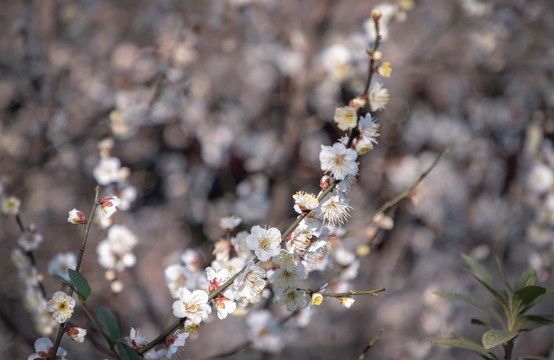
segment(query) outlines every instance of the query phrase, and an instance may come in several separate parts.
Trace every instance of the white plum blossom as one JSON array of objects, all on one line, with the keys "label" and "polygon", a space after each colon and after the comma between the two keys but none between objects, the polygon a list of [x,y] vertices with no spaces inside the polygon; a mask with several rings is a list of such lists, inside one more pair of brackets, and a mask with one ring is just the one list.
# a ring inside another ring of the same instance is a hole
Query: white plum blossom
[{"label": "white plum blossom", "polygon": [[246,320],[249,327],[249,337],[255,347],[262,350],[274,353],[278,352],[285,346],[284,335],[281,330],[278,321],[273,316],[271,312],[267,310],[260,310],[258,311],[254,311],[249,314]]},{"label": "white plum blossom", "polygon": [[357,109],[349,106],[341,107],[335,109],[334,120],[340,130],[346,131],[354,129],[356,127],[358,120]]},{"label": "white plum blossom", "polygon": [[100,159],[98,164],[93,171],[93,175],[97,182],[101,185],[108,185],[114,182],[118,182],[121,167],[121,163],[119,159],[115,157],[104,157]]},{"label": "white plum blossom", "polygon": [[109,218],[117,212],[117,210],[121,203],[121,200],[116,196],[110,196],[112,197],[105,198],[103,197],[99,199],[99,203],[101,207],[101,211],[102,215],[106,218]]},{"label": "white plum blossom", "polygon": [[172,297],[177,299],[179,296],[179,288],[183,287],[188,288],[196,288],[196,283],[194,273],[188,268],[182,265],[178,264],[174,264],[165,268],[164,273],[164,277],[168,288]]},{"label": "white plum blossom", "polygon": [[120,272],[124,270],[124,268],[134,266],[136,262],[136,256],[131,252],[139,241],[133,232],[123,225],[114,225],[108,229],[108,237],[99,243],[97,247],[98,259],[99,263],[104,267],[108,269],[112,269]]},{"label": "white plum blossom", "polygon": [[68,269],[75,269],[77,261],[77,258],[75,254],[70,252],[65,253],[60,253],[56,255],[53,259],[51,259],[48,265],[48,269],[49,273],[53,275],[57,275],[68,281],[70,280]]},{"label": "white plum blossom", "polygon": [[269,279],[272,284],[277,288],[284,290],[288,288],[295,288],[300,285],[302,281],[307,275],[304,267],[302,263],[298,262],[297,267],[291,270],[286,270],[282,268],[275,270]]},{"label": "white plum blossom", "polygon": [[208,302],[208,294],[202,290],[195,290],[192,292],[183,287],[179,289],[179,299],[172,304],[174,317],[183,318],[187,318],[195,324],[200,324],[202,321],[207,319],[212,310]]},{"label": "white plum blossom", "polygon": [[201,269],[201,260],[200,255],[197,250],[191,249],[186,249],[183,253],[180,258],[183,263],[184,263],[186,267],[193,271],[197,271]]},{"label": "white plum blossom", "polygon": [[243,297],[250,300],[257,296],[265,287],[266,283],[264,279],[265,275],[265,270],[251,261],[245,271],[238,276],[235,282],[235,288],[236,292],[239,297]]},{"label": "white plum blossom", "polygon": [[351,308],[355,301],[355,299],[351,297],[339,297],[340,302],[343,307],[347,308]]},{"label": "white plum blossom", "polygon": [[246,240],[249,234],[247,231],[240,231],[240,232],[230,239],[231,245],[232,245],[234,250],[240,258],[247,260],[251,257],[251,252],[246,243]]},{"label": "white plum blossom", "polygon": [[382,83],[377,82],[372,84],[369,93],[369,98],[371,110],[374,112],[385,108],[389,100],[390,96],[388,89],[384,88]]},{"label": "white plum blossom", "polygon": [[300,191],[293,195],[295,203],[294,208],[297,213],[301,214],[305,211],[310,211],[317,207],[319,202],[316,196],[312,194]]},{"label": "white plum blossom", "polygon": [[121,202],[119,206],[119,210],[129,210],[134,200],[135,202],[137,195],[137,189],[133,186],[126,184],[119,184],[116,193]]},{"label": "white plum blossom", "polygon": [[342,225],[349,216],[350,216],[348,212],[351,208],[349,204],[350,200],[345,197],[342,192],[334,191],[326,197],[319,205],[315,210],[317,218],[327,222],[334,225],[340,224]]},{"label": "white plum blossom", "polygon": [[[53,350],[53,343],[49,338],[45,337],[41,337],[35,341],[34,345],[36,353],[29,355],[28,360],[50,360]],[[67,353],[63,348],[59,347],[56,354],[56,360],[66,360],[65,355],[66,357]]]},{"label": "white plum blossom", "polygon": [[297,290],[295,287],[291,287],[284,290],[282,290],[279,288],[275,288],[275,293],[278,303],[286,306],[287,310],[292,312],[306,305],[305,292],[301,290]]},{"label": "white plum blossom", "polygon": [[[221,294],[213,299],[216,304],[218,318],[222,319],[226,318],[228,314],[233,313],[236,309],[236,304],[234,300],[235,295],[231,287],[229,287]],[[231,276],[227,269],[221,269],[217,271],[211,267],[206,268],[206,272],[209,283],[209,291],[210,293],[216,290],[226,282]]]},{"label": "white plum blossom", "polygon": [[357,156],[357,152],[352,149],[347,149],[344,144],[338,142],[330,146],[321,145],[321,150],[319,157],[322,170],[331,173],[336,180],[342,180],[349,175],[356,175],[358,171],[358,163],[356,162]]},{"label": "white plum blossom", "polygon": [[376,139],[379,135],[378,131],[379,125],[372,118],[370,113],[367,113],[365,116],[361,117],[359,123],[358,128],[361,135],[355,139],[354,144],[356,148],[358,155],[364,154],[373,149],[374,144],[378,144]]},{"label": "white plum blossom", "polygon": [[286,271],[291,271],[295,270],[298,266],[300,260],[298,256],[292,248],[293,251],[289,251],[282,249],[279,255],[275,256],[273,260],[275,264],[279,265],[280,268]]},{"label": "white plum blossom", "polygon": [[16,215],[19,213],[19,209],[21,204],[20,200],[14,196],[2,196],[2,212],[7,215]]},{"label": "white plum blossom", "polygon": [[180,348],[184,346],[186,341],[190,334],[188,332],[177,330],[172,336],[168,337],[164,340],[163,344],[166,348],[159,350],[156,354],[156,358],[159,359],[165,358],[170,359],[178,352]]},{"label": "white plum blossom", "polygon": [[26,231],[19,235],[17,242],[19,246],[20,246],[26,251],[31,251],[37,249],[40,244],[43,240],[43,238],[41,234],[32,229]]},{"label": "white plum blossom", "polygon": [[58,290],[48,302],[46,307],[48,311],[52,313],[53,319],[60,323],[65,323],[71,317],[74,310],[75,300],[64,292]]},{"label": "white plum blossom", "polygon": [[251,234],[246,239],[246,243],[249,249],[254,251],[259,260],[264,261],[268,261],[272,257],[278,255],[280,251],[281,235],[280,231],[276,228],[264,229],[257,225],[251,228]]},{"label": "white plum blossom", "polygon": [[222,229],[228,232],[233,232],[236,227],[242,222],[242,219],[236,216],[227,216],[229,217],[224,217],[220,219],[219,225]]},{"label": "white plum blossom", "polygon": [[[125,337],[127,344],[135,350],[139,350],[149,343],[150,341],[145,337],[141,334],[141,329],[136,329],[131,326],[130,335],[131,336]],[[143,353],[144,359],[153,360],[158,358],[156,350],[150,350],[144,354]]]}]

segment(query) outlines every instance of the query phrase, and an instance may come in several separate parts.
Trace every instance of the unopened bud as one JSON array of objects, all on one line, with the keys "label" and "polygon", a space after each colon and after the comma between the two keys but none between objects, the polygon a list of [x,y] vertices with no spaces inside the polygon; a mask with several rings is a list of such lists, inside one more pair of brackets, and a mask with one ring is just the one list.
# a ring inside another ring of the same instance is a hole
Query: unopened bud
[{"label": "unopened bud", "polygon": [[320,180],[320,187],[322,191],[325,191],[330,185],[330,177],[326,175],[324,175]]},{"label": "unopened bud", "polygon": [[381,11],[377,9],[374,9],[371,14],[373,20],[376,24],[379,21],[382,15]]},{"label": "unopened bud", "polygon": [[383,57],[383,55],[381,51],[377,50],[378,51],[373,52],[372,58],[374,61],[378,61],[382,59]]}]

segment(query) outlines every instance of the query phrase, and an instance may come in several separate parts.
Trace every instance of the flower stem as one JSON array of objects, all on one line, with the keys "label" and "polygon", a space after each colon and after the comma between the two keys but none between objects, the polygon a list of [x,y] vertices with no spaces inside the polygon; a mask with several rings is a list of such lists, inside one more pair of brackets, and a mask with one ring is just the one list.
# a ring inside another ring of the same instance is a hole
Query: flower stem
[{"label": "flower stem", "polygon": [[[94,215],[96,208],[98,205],[98,198],[99,194],[100,186],[95,187],[95,197],[93,206],[87,223],[84,231],[82,244],[81,245],[75,269],[76,272],[79,272],[80,267],[81,263],[84,253],[88,236],[89,231]],[[58,331],[54,345],[52,355],[50,360],[55,360],[56,356],[64,331],[66,323],[61,323],[59,327]],[[68,292],[69,297],[73,295],[73,290],[71,287]]]},{"label": "flower stem", "polygon": [[[326,292],[320,293],[322,296],[327,297],[346,297],[358,295],[369,295],[376,296],[376,294],[382,292],[386,291],[386,288],[381,288],[379,289],[363,291],[353,291],[338,293],[334,293]],[[319,293],[319,290],[299,289],[298,290],[304,291],[306,294],[311,295],[315,293]]]}]

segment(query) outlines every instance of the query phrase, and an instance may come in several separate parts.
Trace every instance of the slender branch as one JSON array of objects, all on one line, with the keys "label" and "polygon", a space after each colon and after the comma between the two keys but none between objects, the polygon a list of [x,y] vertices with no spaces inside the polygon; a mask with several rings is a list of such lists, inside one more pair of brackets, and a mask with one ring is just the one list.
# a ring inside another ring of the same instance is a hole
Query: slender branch
[{"label": "slender branch", "polygon": [[[86,302],[80,302],[81,306],[85,312],[87,316],[92,323],[97,329],[101,329],[101,328],[97,322],[94,317],[88,309],[85,303]],[[121,359],[121,358],[113,346],[110,346],[110,349],[117,359]],[[107,335],[102,331],[100,330],[101,335],[103,336],[105,340],[109,343],[109,339]],[[101,349],[99,350],[106,351],[105,349]]]},{"label": "slender branch", "polygon": [[369,350],[375,343],[381,339],[382,334],[384,330],[382,328],[379,333],[374,339],[369,342],[357,359],[358,360],[362,360],[364,359],[366,354]]},{"label": "slender branch", "polygon": [[[381,39],[379,22],[375,20],[376,39],[374,44],[373,51],[370,55],[370,60],[368,66],[368,76],[366,80],[366,84],[365,85],[363,94],[365,95],[368,93],[369,89],[372,79],[374,71],[374,60],[372,54],[378,49],[380,45]],[[369,104],[369,100],[368,98],[368,102]]]},{"label": "slender branch", "polygon": [[[98,205],[98,198],[99,194],[100,186],[95,187],[95,197],[91,212],[83,234],[83,240],[80,249],[75,270],[78,273],[80,268],[81,263],[84,253],[88,236],[89,231],[94,215],[96,208]],[[56,356],[64,331],[67,322],[60,324],[54,345],[52,354],[50,360],[55,360]],[[72,297],[73,291],[72,287],[68,291],[68,295]]]},{"label": "slender branch", "polygon": [[[155,346],[163,342],[165,338],[171,334],[177,329],[183,325],[186,318],[180,318],[172,324],[165,330],[155,339],[137,351],[140,354],[144,354]],[[208,302],[216,297],[224,291],[230,286],[231,286],[238,276],[244,272],[248,266],[247,264],[239,271],[222,285],[217,289],[210,293],[208,298]],[[260,259],[255,258],[253,263],[257,263]]]},{"label": "slender branch", "polygon": [[86,225],[85,228],[83,235],[83,239],[78,257],[77,262],[75,269],[76,272],[79,272],[86,245],[87,240],[90,227],[92,223],[94,217],[95,211],[98,205],[98,198],[99,194],[100,186],[95,187],[95,196],[94,203],[91,210],[90,216]]},{"label": "slender branch", "polygon": [[447,147],[442,153],[438,155],[428,169],[423,173],[420,176],[408,189],[391,200],[387,201],[379,208],[375,211],[363,222],[359,224],[344,234],[341,238],[346,238],[353,235],[366,226],[370,224],[377,215],[387,210],[395,205],[405,198],[409,196],[429,174],[443,157],[451,150]]},{"label": "slender branch", "polygon": [[376,296],[378,293],[386,291],[386,288],[381,288],[379,289],[363,291],[353,291],[338,293],[323,292],[321,293],[317,290],[303,289],[299,289],[297,290],[304,291],[306,294],[311,295],[315,293],[320,293],[322,296],[327,297],[346,297],[358,295],[369,295]]},{"label": "slender branch", "polygon": [[[23,222],[19,213],[18,213],[16,214],[15,215],[15,219],[17,224],[20,229],[21,233],[22,233],[24,237],[26,231]],[[30,260],[31,264],[33,268],[37,269],[37,274],[38,272],[38,267],[37,267],[35,258],[32,251],[30,250],[25,252],[27,253],[26,254]],[[38,284],[43,297],[47,300],[47,296],[44,285],[41,279],[37,277],[37,282]]]}]

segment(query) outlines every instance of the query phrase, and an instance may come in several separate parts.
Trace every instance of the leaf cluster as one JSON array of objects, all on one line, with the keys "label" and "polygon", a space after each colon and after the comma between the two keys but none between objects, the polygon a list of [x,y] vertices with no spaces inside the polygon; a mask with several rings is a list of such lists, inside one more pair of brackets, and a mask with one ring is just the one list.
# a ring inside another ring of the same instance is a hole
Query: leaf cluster
[{"label": "leaf cluster", "polygon": [[[500,259],[496,258],[496,262],[503,281],[503,290],[499,285],[494,277],[487,269],[467,255],[462,254],[463,259],[469,267],[468,272],[484,287],[492,294],[503,310],[502,314],[483,301],[469,295],[447,292],[436,292],[436,294],[448,299],[465,302],[487,313],[494,322],[494,326],[480,319],[471,319],[471,323],[484,326],[488,329],[483,333],[480,344],[462,336],[455,334],[455,338],[441,339],[435,339],[431,343],[472,350],[485,359],[499,359],[490,350],[498,346],[503,345],[505,352],[505,359],[511,359],[511,354],[516,338],[521,334],[545,326],[554,324],[554,317],[550,315],[532,315],[527,313],[531,308],[554,295],[554,290],[548,290],[543,287],[535,285],[537,276],[533,268],[526,268],[518,277],[513,286],[508,282],[503,264]],[[545,359],[547,358],[527,356],[518,359]]]}]

